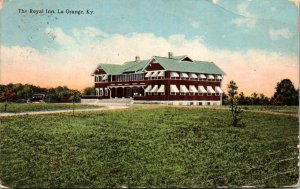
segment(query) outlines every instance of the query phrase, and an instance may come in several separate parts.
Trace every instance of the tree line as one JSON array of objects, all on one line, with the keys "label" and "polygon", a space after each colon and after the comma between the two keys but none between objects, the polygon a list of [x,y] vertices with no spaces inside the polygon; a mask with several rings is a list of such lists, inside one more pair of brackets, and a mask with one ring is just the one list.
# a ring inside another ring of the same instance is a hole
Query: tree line
[{"label": "tree line", "polygon": [[[11,83],[6,85],[0,85],[0,101],[3,102],[8,100],[14,102],[26,102],[33,94],[40,93],[45,94],[45,102],[71,102],[75,99],[71,97],[75,94],[81,96],[91,96],[95,95],[95,87],[87,87],[81,92],[77,90],[71,89],[65,86],[61,86],[54,88],[44,88],[28,84],[13,84]],[[238,105],[299,105],[299,89],[295,89],[293,83],[288,79],[284,79],[277,83],[275,88],[275,92],[271,98],[268,97],[263,94],[253,93],[249,96],[247,96],[242,92],[238,93],[236,96]],[[229,105],[230,101],[228,97],[228,93],[224,93],[222,96],[222,105]],[[76,98],[76,101],[79,101],[79,98]]]},{"label": "tree line", "polygon": [[74,98],[74,95],[77,96],[81,94],[79,90],[69,89],[69,88],[65,86],[61,86],[54,88],[44,88],[37,86],[29,84],[21,84],[19,83],[15,84],[9,83],[11,84],[4,85],[0,85],[0,101],[3,102],[7,101],[16,102],[25,102],[32,97],[33,94],[42,93],[40,94],[45,94],[44,102],[74,102],[74,99],[79,102],[79,98]]},{"label": "tree line", "polygon": [[[263,94],[259,94],[255,92],[250,95],[251,96],[247,96],[242,92],[236,94],[236,98],[237,104],[242,105],[298,105],[299,103],[299,89],[295,89],[295,88],[292,82],[288,79],[284,79],[277,83],[277,84],[275,88],[275,91],[271,98],[268,97]],[[222,95],[222,104],[225,105],[230,105],[230,99],[227,92]]]}]

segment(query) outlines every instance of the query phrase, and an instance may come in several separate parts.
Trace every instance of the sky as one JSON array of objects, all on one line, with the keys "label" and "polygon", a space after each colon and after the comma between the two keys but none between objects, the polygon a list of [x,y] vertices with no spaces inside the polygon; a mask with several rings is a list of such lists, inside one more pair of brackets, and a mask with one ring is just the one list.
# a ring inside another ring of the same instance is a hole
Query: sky
[{"label": "sky", "polygon": [[[214,62],[226,73],[222,87],[226,92],[226,85],[231,80],[235,80],[240,90],[249,95],[254,92],[271,96],[274,92],[276,83],[285,78],[291,79],[295,86],[299,87],[299,42],[298,19],[299,4],[298,0],[151,0],[73,0],[72,2],[65,0],[0,0],[0,42],[1,46],[0,63],[0,84],[15,83],[28,83],[48,87],[55,87],[59,85],[81,90],[86,87],[93,86],[93,78],[91,74],[99,63],[121,64],[124,62],[134,60],[134,56],[139,56],[143,59],[149,59],[153,56],[167,56],[169,51],[177,55],[188,55],[191,59]],[[31,10],[43,10],[42,14]],[[76,14],[82,10],[84,14]]]}]

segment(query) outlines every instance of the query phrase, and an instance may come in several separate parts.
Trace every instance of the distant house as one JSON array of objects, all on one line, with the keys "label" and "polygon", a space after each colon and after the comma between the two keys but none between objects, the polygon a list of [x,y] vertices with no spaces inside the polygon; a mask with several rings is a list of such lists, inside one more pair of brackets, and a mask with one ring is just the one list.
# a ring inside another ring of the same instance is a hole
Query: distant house
[{"label": "distant house", "polygon": [[199,61],[193,60],[187,56],[174,56],[170,51],[168,57],[153,56],[151,59],[146,60],[142,60],[137,56],[134,61],[126,62],[122,65],[110,64],[100,64],[92,75],[94,77],[96,93],[96,98],[101,99],[128,98],[132,98],[135,103],[165,103],[177,105],[221,105],[222,99],[222,94],[221,83],[225,73],[217,66],[212,62]]}]

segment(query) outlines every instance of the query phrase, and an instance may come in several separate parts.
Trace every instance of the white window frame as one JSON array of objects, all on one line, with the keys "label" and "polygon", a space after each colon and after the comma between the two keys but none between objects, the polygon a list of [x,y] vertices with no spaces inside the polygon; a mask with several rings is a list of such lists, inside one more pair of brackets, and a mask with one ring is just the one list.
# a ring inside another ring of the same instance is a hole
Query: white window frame
[{"label": "white window frame", "polygon": [[100,88],[99,91],[99,96],[103,96],[103,88]]}]

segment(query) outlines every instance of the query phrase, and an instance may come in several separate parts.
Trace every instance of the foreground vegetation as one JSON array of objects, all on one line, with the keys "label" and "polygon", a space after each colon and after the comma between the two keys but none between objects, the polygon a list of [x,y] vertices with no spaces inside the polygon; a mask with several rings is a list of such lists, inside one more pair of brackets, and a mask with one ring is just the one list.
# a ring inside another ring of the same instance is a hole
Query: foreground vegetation
[{"label": "foreground vegetation", "polygon": [[299,106],[276,106],[270,105],[268,106],[242,106],[240,107],[244,110],[264,111],[262,112],[275,112],[289,114],[298,114],[299,112]]},{"label": "foreground vegetation", "polygon": [[222,110],[191,108],[159,107],[161,108],[131,109],[120,111],[94,112],[76,114],[74,117],[69,114],[36,115],[0,118],[0,147],[1,151],[0,166],[0,178],[3,184],[10,187],[116,187],[124,186],[131,187],[205,187],[250,185],[260,187],[277,187],[296,184],[298,177],[297,157],[298,153],[298,118],[286,115],[276,115],[253,112],[244,112],[243,121],[246,126],[245,128],[238,128],[229,126],[230,118],[228,110]]},{"label": "foreground vegetation", "polygon": [[[59,110],[71,110],[72,108],[72,104],[68,104],[52,103],[9,103],[7,107],[7,111],[5,112],[12,113],[16,113],[34,111],[40,111]],[[96,108],[100,107],[99,106],[89,105],[80,104],[76,104],[75,107],[77,109]],[[4,111],[4,107],[3,103],[0,103],[0,113],[3,113]]]}]

